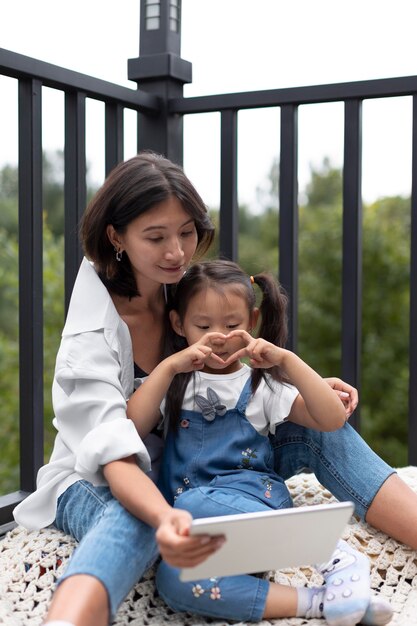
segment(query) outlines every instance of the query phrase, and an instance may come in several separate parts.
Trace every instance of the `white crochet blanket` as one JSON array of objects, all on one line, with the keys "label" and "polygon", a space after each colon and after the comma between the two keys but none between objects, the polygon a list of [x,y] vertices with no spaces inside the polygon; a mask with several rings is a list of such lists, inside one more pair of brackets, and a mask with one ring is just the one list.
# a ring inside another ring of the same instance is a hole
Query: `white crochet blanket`
[{"label": "white crochet blanket", "polygon": [[[75,546],[73,539],[54,529],[50,528],[37,532],[31,532],[19,527],[8,533],[0,543],[0,623],[9,626],[39,626],[46,612],[54,586]],[[372,588],[390,600],[395,613],[389,626],[417,626],[417,553],[363,523],[353,518],[344,534],[344,539],[368,555],[372,564]],[[230,622],[205,619],[184,613],[172,613],[156,594],[153,582],[153,569],[145,577],[131,592],[118,611],[114,625],[147,626],[164,624],[194,626],[224,626]],[[332,496],[316,480],[313,475],[301,474],[287,481],[296,505],[317,504],[332,501]],[[295,568],[265,573],[266,578],[293,585],[321,584],[322,578],[311,568]],[[325,620],[314,619],[293,618],[261,621],[261,626],[273,624],[279,626],[325,626]],[[417,492],[417,466],[399,469],[400,476]]]}]

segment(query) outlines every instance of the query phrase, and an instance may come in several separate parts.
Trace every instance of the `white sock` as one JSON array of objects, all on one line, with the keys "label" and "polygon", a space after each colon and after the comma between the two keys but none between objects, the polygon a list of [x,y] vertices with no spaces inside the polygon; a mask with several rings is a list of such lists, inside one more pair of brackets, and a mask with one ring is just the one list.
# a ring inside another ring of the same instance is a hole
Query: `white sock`
[{"label": "white sock", "polygon": [[[324,586],[311,588],[303,587],[297,587],[297,617],[306,617],[310,619],[323,617],[324,602],[323,602],[326,589]],[[360,623],[366,626],[384,626],[391,620],[393,613],[392,607],[386,599],[379,596],[371,596],[367,609]]]},{"label": "white sock", "polygon": [[315,587],[311,588],[305,587],[297,587],[297,610],[296,617],[319,618],[323,618],[323,599],[325,591],[325,587]]},{"label": "white sock", "polygon": [[370,564],[368,559],[365,555],[353,548],[343,540],[339,540],[336,549],[328,563],[320,565],[317,569],[323,576],[325,580],[325,592],[323,600],[323,613],[329,626],[353,626],[361,621],[369,605],[371,596],[370,583]]},{"label": "white sock", "polygon": [[371,596],[370,602],[364,615],[361,619],[361,624],[368,626],[383,626],[391,620],[393,615],[393,610],[390,604],[385,598],[378,596]]}]

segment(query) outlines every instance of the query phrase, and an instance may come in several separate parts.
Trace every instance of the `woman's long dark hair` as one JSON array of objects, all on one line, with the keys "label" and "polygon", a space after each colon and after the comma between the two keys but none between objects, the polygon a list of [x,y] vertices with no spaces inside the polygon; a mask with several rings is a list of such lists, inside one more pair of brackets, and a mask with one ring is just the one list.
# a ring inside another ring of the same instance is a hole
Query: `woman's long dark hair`
[{"label": "woman's long dark hair", "polygon": [[[251,278],[236,263],[226,260],[216,260],[197,263],[191,266],[173,291],[168,309],[177,311],[180,320],[183,321],[190,301],[195,295],[209,288],[223,294],[230,290],[245,298],[249,313],[252,314],[256,306],[256,296]],[[284,347],[287,339],[287,298],[283,290],[275,278],[270,273],[261,273],[252,277],[253,281],[261,290],[262,298],[259,306],[260,312],[260,321],[257,336],[264,339],[277,346]],[[166,399],[166,411],[169,416],[171,426],[175,429],[177,427],[186,387],[194,373],[176,374],[168,391]],[[262,378],[266,380],[265,371],[275,380],[288,382],[279,367],[275,366],[266,370],[260,368],[252,369],[252,394],[256,391]],[[171,354],[187,347],[187,343],[184,337],[179,336],[173,329],[168,317],[167,322],[166,353]]]}]

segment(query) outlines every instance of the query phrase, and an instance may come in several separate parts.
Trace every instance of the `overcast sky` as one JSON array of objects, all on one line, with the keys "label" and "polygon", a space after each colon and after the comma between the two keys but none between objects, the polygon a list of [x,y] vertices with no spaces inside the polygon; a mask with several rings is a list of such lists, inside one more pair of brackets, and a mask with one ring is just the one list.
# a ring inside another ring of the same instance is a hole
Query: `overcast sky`
[{"label": "overcast sky", "polygon": [[[193,63],[193,83],[184,87],[187,96],[413,75],[417,74],[416,36],[417,4],[414,0],[285,0],[182,0],[182,56]],[[0,5],[0,45],[4,48],[114,82],[135,88],[127,79],[126,59],[138,56],[139,0],[3,0]],[[363,165],[363,190],[365,201],[392,194],[409,194],[411,181],[411,102],[409,98],[364,102]],[[256,189],[263,186],[272,161],[279,154],[279,110],[245,111],[239,115],[239,198],[256,208]],[[299,178],[301,191],[308,180],[311,166],[318,167],[326,155],[337,165],[341,165],[343,149],[343,105],[337,104],[300,106],[299,117],[300,148],[299,157]],[[217,206],[219,197],[219,114],[189,116],[185,121],[185,169],[209,205]],[[2,114],[0,120],[0,165],[17,159],[16,80],[0,78],[0,87]],[[92,179],[99,184],[104,174],[103,106],[90,100],[87,109],[87,154]],[[49,150],[63,148],[63,99],[60,93],[44,89],[44,147]],[[125,157],[135,152],[133,116],[126,115]]]}]

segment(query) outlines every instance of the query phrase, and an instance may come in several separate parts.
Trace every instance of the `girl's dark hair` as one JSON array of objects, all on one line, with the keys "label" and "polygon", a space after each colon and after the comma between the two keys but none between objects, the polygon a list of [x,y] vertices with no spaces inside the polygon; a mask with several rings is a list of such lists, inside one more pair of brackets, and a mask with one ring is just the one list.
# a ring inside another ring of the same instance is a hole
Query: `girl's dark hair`
[{"label": "girl's dark hair", "polygon": [[94,262],[99,275],[108,289],[122,296],[133,297],[139,295],[129,259],[125,253],[119,263],[115,257],[115,252],[107,234],[107,226],[112,225],[117,232],[123,234],[133,220],[158,204],[167,200],[171,197],[176,197],[181,203],[184,209],[194,219],[198,238],[197,253],[203,255],[211,245],[214,235],[214,228],[202,199],[188,178],[180,167],[162,156],[152,152],[142,152],[132,158],[119,164],[114,168],[87,207],[80,224],[80,239],[86,256]]},{"label": "girl's dark hair", "polygon": [[[236,263],[226,260],[213,260],[194,264],[188,269],[179,283],[174,288],[169,308],[176,311],[181,321],[184,319],[189,302],[196,294],[209,288],[223,294],[230,290],[243,297],[246,301],[250,315],[256,306],[256,296],[251,279]],[[270,273],[261,273],[252,277],[254,283],[261,289],[262,299],[260,305],[260,321],[257,336],[266,340],[278,346],[284,347],[287,339],[287,297],[277,280]],[[166,410],[173,428],[177,427],[186,387],[194,373],[176,374],[168,391],[166,399]],[[279,367],[275,366],[266,370],[260,368],[252,369],[252,393],[255,392],[262,378],[266,380],[265,373],[267,371],[274,380],[288,382]],[[174,332],[168,318],[167,323],[166,350],[167,354],[171,354],[187,347],[187,341]]]}]

